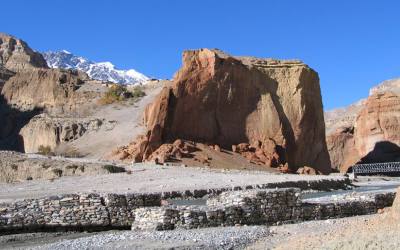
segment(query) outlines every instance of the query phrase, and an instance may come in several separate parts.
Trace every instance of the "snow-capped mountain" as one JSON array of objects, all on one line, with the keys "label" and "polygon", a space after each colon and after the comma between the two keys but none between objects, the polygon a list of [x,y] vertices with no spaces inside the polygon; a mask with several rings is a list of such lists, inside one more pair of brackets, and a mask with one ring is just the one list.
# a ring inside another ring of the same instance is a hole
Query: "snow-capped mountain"
[{"label": "snow-capped mountain", "polygon": [[48,66],[54,68],[77,69],[87,73],[92,79],[107,81],[123,84],[142,84],[150,78],[140,73],[133,69],[126,70],[122,70],[116,69],[112,63],[108,62],[101,62],[97,63],[89,60],[85,58],[75,55],[65,50],[54,52],[51,51],[42,53],[47,62]]}]

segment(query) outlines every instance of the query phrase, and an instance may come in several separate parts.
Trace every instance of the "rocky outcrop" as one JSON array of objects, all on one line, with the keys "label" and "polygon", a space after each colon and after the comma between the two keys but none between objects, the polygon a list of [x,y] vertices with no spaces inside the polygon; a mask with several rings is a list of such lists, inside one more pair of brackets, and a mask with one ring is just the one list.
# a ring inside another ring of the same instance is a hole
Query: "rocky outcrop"
[{"label": "rocky outcrop", "polygon": [[366,100],[364,105],[358,113],[354,122],[337,129],[333,132],[327,133],[327,139],[328,149],[331,157],[332,165],[342,172],[346,172],[349,167],[356,163],[390,162],[400,160],[400,96],[392,92],[386,92],[372,91],[373,94]]},{"label": "rocky outcrop", "polygon": [[233,57],[218,50],[201,49],[203,50],[186,51],[183,56],[183,66],[174,77],[174,85],[170,88],[165,88],[158,97],[155,102],[148,106],[144,115],[144,119],[148,132],[135,144],[135,148],[130,150],[126,148],[120,150],[127,152],[134,159],[145,160],[164,143],[172,142],[176,139],[181,139],[218,145],[223,148],[231,150],[232,146],[244,143],[256,146],[258,160],[264,164],[276,157],[277,165],[287,163],[291,169],[295,170],[300,167],[310,166],[324,173],[330,173],[330,162],[325,141],[325,130],[318,74],[306,65],[299,61],[285,61],[269,59],[261,59],[249,57]]},{"label": "rocky outcrop", "polygon": [[353,127],[359,113],[365,105],[367,99],[362,99],[355,103],[343,108],[339,108],[332,110],[327,111],[324,113],[326,128],[326,133],[329,134],[335,133],[338,130],[348,129]]},{"label": "rocky outcrop", "polygon": [[[19,150],[29,149],[29,152],[36,152],[38,144],[48,144],[52,146],[59,142],[64,142],[62,131],[67,131],[69,126],[75,127],[68,119],[68,117],[79,117],[92,107],[94,101],[100,94],[98,90],[100,83],[94,84],[85,73],[73,70],[49,69],[42,55],[34,51],[23,41],[8,35],[0,34],[0,145],[0,149]],[[34,119],[31,123],[21,130],[33,117],[41,112],[45,112],[54,115],[58,115],[59,119],[52,121],[47,120],[39,126],[38,119]],[[74,137],[83,131],[78,128],[71,128]],[[66,118],[65,124],[61,125],[62,116]]]},{"label": "rocky outcrop", "polygon": [[37,52],[32,50],[25,42],[12,36],[0,32],[0,64],[4,65],[5,68],[14,72],[19,72],[23,71],[27,69],[38,68],[48,68],[47,64],[45,60],[41,54]]},{"label": "rocky outcrop", "polygon": [[345,127],[339,128],[327,135],[327,143],[331,161],[333,168],[342,172],[346,172],[347,168],[355,163],[359,160],[359,156],[354,144],[354,128],[351,124],[350,127]]},{"label": "rocky outcrop", "polygon": [[15,74],[15,73],[5,68],[4,66],[0,65],[0,93],[3,87],[5,82],[11,77]]},{"label": "rocky outcrop", "polygon": [[359,115],[355,124],[355,133],[354,137],[355,141],[355,146],[360,156],[362,156],[361,161],[366,163],[375,162],[383,162],[400,161],[400,134],[400,96],[389,92],[381,94],[374,94],[368,98],[366,105]]},{"label": "rocky outcrop", "polygon": [[82,85],[88,80],[87,75],[79,71],[55,69],[32,69],[17,73],[7,81],[4,86],[1,93],[9,105],[20,110],[31,110],[37,108],[44,109],[49,112],[56,112],[60,113],[71,112],[82,107],[87,101],[95,98],[98,94],[93,91],[89,92],[79,91]]},{"label": "rocky outcrop", "polygon": [[400,94],[400,78],[394,78],[396,79],[392,79],[384,81],[376,86],[372,87],[369,92],[369,94],[370,96],[376,94],[388,92],[390,92],[394,93],[398,95]]},{"label": "rocky outcrop", "polygon": [[22,139],[23,143],[24,152],[29,153],[37,153],[40,146],[50,147],[53,151],[59,144],[73,141],[77,139],[87,132],[92,131],[97,131],[101,126],[103,122],[102,120],[98,119],[57,118],[50,117],[46,115],[38,115],[31,119],[28,124],[23,127],[19,133]]}]

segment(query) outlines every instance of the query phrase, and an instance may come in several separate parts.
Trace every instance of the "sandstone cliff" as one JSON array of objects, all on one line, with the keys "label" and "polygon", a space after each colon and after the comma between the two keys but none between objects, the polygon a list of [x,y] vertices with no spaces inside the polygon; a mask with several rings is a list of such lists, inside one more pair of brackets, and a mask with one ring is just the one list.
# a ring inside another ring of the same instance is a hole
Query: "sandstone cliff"
[{"label": "sandstone cliff", "polygon": [[103,122],[101,119],[89,119],[67,118],[55,118],[42,114],[34,117],[23,127],[19,133],[23,141],[24,153],[37,153],[40,146],[46,146],[54,150],[59,144],[71,142],[77,139],[87,132],[91,131],[95,131],[99,129]]},{"label": "sandstone cliff", "polygon": [[183,67],[176,73],[172,88],[165,88],[156,100],[145,110],[144,119],[148,132],[132,146],[120,149],[125,157],[131,157],[137,160],[145,160],[164,143],[171,143],[177,139],[181,139],[218,145],[225,149],[238,150],[237,144],[249,144],[249,146],[239,147],[242,152],[248,151],[252,153],[249,159],[271,166],[276,166],[287,163],[292,171],[304,166],[311,166],[323,173],[330,173],[330,162],[325,140],[325,130],[318,74],[300,61],[289,61],[243,57],[233,57],[218,50],[201,49],[203,50],[187,51],[183,54]]},{"label": "sandstone cliff", "polygon": [[18,72],[33,68],[48,68],[47,64],[45,60],[41,54],[32,50],[25,42],[12,36],[0,32],[0,64],[4,65],[5,68],[14,72]]},{"label": "sandstone cliff", "polygon": [[1,93],[4,97],[8,104],[21,110],[30,110],[36,108],[43,108],[49,110],[63,109],[63,110],[67,111],[71,110],[78,105],[85,102],[84,96],[77,91],[84,83],[84,81],[88,79],[86,75],[80,72],[76,71],[56,69],[32,69],[17,73],[7,81],[4,86]]},{"label": "sandstone cliff", "polygon": [[2,89],[4,85],[4,84],[8,79],[14,75],[14,72],[8,70],[0,64],[0,93]]},{"label": "sandstone cliff", "polygon": [[[390,80],[371,89],[371,95],[357,107],[357,112],[354,112],[354,104],[350,109],[346,109],[337,115],[336,120],[332,118],[332,123],[327,123],[327,140],[328,148],[333,166],[342,172],[346,172],[349,167],[356,163],[388,162],[400,160],[400,139],[399,135],[400,129],[400,97],[397,93],[400,85],[398,80]],[[340,122],[350,116],[354,118],[346,123]]]},{"label": "sandstone cliff", "polygon": [[[37,152],[38,146],[54,146],[70,137],[75,138],[88,130],[85,124],[71,122],[69,117],[78,117],[85,116],[93,107],[95,99],[100,96],[101,83],[97,81],[91,81],[86,74],[78,71],[58,69],[49,69],[42,55],[34,51],[23,41],[14,37],[0,33],[0,149],[8,149],[27,150],[27,152]],[[49,114],[45,119],[41,116],[31,119],[42,112]]]}]

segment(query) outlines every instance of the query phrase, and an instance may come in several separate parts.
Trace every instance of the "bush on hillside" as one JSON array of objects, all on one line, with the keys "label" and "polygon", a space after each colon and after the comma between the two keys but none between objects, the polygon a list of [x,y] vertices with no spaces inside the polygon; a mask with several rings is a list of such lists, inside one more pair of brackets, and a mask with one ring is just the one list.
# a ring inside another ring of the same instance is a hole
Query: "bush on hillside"
[{"label": "bush on hillside", "polygon": [[48,146],[40,145],[38,148],[38,152],[39,154],[49,156],[53,154],[50,146]]},{"label": "bush on hillside", "polygon": [[110,87],[107,92],[104,93],[104,94],[99,101],[100,104],[105,105],[123,101],[130,99],[132,99],[136,100],[144,96],[145,96],[145,92],[143,91],[143,87],[139,86],[135,86],[132,91],[130,91],[124,86],[115,84]]}]

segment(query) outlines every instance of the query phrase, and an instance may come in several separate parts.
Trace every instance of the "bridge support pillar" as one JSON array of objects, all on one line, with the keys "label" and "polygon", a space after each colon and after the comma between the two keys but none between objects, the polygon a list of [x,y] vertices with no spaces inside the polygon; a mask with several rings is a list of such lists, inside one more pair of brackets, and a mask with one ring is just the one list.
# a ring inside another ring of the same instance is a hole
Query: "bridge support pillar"
[{"label": "bridge support pillar", "polygon": [[349,174],[349,179],[351,180],[355,180],[357,177],[357,175],[354,171]]}]

